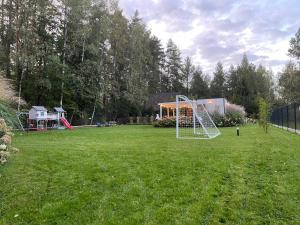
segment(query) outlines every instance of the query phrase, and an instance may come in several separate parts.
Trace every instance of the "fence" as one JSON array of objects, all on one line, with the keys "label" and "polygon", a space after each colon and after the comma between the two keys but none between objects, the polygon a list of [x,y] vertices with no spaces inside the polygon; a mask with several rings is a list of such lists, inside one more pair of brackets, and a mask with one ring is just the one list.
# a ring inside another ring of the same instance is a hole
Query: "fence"
[{"label": "fence", "polygon": [[116,119],[116,122],[119,124],[123,124],[140,125],[149,125],[153,123],[154,121],[154,116],[137,116],[133,117],[129,117],[121,118]]},{"label": "fence", "polygon": [[297,102],[278,108],[274,110],[273,111],[270,119],[272,124],[276,125],[276,126],[290,131],[295,132],[300,134],[300,102]]}]

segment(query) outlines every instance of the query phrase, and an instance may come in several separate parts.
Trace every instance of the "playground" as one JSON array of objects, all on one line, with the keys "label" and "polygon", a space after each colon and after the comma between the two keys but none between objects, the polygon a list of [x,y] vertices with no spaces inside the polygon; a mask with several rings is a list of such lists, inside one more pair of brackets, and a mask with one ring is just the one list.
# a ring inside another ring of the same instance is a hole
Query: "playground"
[{"label": "playground", "polygon": [[175,128],[156,128],[136,125],[95,128],[84,128],[69,130],[54,130],[42,132],[17,132],[14,138],[14,144],[22,150],[11,158],[8,164],[0,169],[0,224],[137,224],[286,224],[297,224],[300,220],[300,175],[299,171],[300,147],[299,136],[276,128],[270,128],[268,135],[259,126],[251,125],[240,127],[240,136],[236,136],[236,128],[220,128],[222,135],[210,140],[195,140],[175,139]]},{"label": "playground", "polygon": [[27,130],[28,131],[45,131],[49,129],[73,129],[72,125],[69,123],[65,117],[66,111],[61,107],[54,107],[52,112],[50,112],[43,106],[32,106],[32,108],[27,112],[17,112],[17,117],[19,124],[19,128],[23,131]]}]

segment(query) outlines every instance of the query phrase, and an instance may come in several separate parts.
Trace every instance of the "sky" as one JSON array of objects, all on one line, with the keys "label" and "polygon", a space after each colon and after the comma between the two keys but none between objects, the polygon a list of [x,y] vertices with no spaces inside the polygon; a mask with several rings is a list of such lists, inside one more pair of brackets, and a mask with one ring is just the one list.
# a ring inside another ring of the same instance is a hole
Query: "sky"
[{"label": "sky", "polygon": [[181,50],[183,57],[190,56],[194,64],[201,66],[206,73],[212,73],[217,62],[221,61],[226,69],[232,64],[237,65],[241,61],[243,54],[247,54],[249,60],[255,64],[262,64],[275,73],[279,72],[290,59],[288,55],[289,41],[295,34],[300,26],[300,0],[243,0],[239,1],[229,0],[119,0],[119,4],[123,11],[124,15],[129,18],[133,15],[135,10],[138,10],[141,17],[153,34],[159,38],[165,47],[167,42],[171,38]]}]

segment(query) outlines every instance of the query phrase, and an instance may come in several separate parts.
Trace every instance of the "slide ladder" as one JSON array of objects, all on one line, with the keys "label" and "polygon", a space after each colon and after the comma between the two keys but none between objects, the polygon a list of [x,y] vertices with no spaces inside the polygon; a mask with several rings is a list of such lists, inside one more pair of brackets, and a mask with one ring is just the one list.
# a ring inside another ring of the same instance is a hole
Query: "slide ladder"
[{"label": "slide ladder", "polygon": [[61,119],[60,117],[60,120],[67,129],[73,129],[73,128],[70,124],[66,119],[62,117]]}]

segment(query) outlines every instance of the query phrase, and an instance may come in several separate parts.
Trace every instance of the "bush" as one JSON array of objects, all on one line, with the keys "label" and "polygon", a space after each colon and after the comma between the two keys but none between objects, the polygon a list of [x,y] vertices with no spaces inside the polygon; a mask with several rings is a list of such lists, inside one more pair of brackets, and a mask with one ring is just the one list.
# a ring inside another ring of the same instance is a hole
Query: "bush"
[{"label": "bush", "polygon": [[237,113],[244,117],[246,116],[245,108],[242,106],[234,104],[227,102],[226,105],[226,113]]},{"label": "bush", "polygon": [[[230,127],[244,124],[246,120],[245,115],[246,114],[236,111],[237,112],[231,111],[230,111],[226,113],[225,116],[218,113],[213,113],[211,116],[212,120],[213,120],[217,127]],[[160,120],[158,120],[153,123],[154,127],[176,127],[176,118],[174,117],[170,118],[164,118]]]},{"label": "bush", "polygon": [[2,164],[6,163],[9,157],[11,152],[13,152],[17,151],[17,149],[12,147],[11,144],[12,135],[10,127],[8,127],[4,119],[2,118],[0,118],[0,164]]},{"label": "bush", "polygon": [[154,127],[176,127],[176,118],[174,117],[170,118],[164,118],[160,120],[158,120],[153,123]]},{"label": "bush", "polygon": [[[219,127],[230,127],[244,124],[245,122],[245,116],[243,113],[237,112],[227,112],[225,115],[225,116],[218,114],[220,113],[215,113],[211,115],[212,119],[218,128]],[[176,118],[172,117],[174,118],[166,118],[159,120],[155,121],[153,125],[155,126],[153,127],[176,127]]]},{"label": "bush", "polygon": [[212,118],[217,127],[230,127],[244,124],[245,122],[245,118],[244,114],[237,112],[227,112],[224,116],[219,114],[220,113],[214,113],[212,116]]}]

